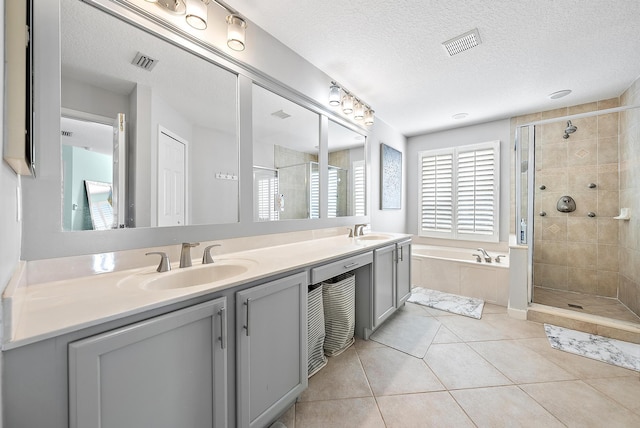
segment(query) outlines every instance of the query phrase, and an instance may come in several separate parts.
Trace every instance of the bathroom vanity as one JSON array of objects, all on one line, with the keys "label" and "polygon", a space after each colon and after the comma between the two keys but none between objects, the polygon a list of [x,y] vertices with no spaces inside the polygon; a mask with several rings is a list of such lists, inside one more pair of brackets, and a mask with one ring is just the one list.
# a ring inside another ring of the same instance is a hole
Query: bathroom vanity
[{"label": "bathroom vanity", "polygon": [[[172,283],[171,275],[183,281],[195,281],[208,266],[196,263],[191,267],[158,274],[153,266],[37,284],[21,284],[15,296],[5,296],[19,315],[11,320],[12,340],[4,344],[4,422],[10,427],[124,427],[128,426],[261,427],[269,424],[294,403],[307,384],[307,286],[347,272],[356,273],[356,336],[366,339],[407,299],[409,291],[411,241],[406,234],[372,234],[354,238],[336,236],[215,256],[213,265],[251,260],[246,270],[226,278],[189,286]],[[73,292],[83,293],[74,300]],[[153,288],[161,283],[167,288]]]}]

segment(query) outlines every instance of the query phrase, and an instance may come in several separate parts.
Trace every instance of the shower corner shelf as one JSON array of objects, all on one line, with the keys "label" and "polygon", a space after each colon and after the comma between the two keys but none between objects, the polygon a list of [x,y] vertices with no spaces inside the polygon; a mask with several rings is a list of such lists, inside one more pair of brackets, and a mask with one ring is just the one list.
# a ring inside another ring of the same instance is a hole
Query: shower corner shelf
[{"label": "shower corner shelf", "polygon": [[629,221],[630,219],[630,212],[629,208],[621,208],[619,216],[618,216],[612,218],[620,220]]}]

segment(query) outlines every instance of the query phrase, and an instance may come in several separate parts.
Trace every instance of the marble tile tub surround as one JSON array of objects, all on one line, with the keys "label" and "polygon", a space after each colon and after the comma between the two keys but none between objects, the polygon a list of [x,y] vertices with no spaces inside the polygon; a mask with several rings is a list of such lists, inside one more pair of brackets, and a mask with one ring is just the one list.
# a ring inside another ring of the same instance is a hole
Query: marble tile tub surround
[{"label": "marble tile tub surround", "polygon": [[[144,290],[134,286],[128,287],[118,285],[132,274],[145,275],[164,275],[154,272],[159,259],[144,256],[145,252],[159,248],[105,254],[96,256],[99,260],[110,257],[123,260],[115,270],[115,262],[103,274],[97,274],[101,270],[90,267],[76,268],[79,263],[89,263],[95,259],[91,256],[83,256],[37,262],[39,269],[57,266],[55,277],[61,279],[36,282],[29,275],[29,262],[23,263],[3,295],[4,323],[4,348],[16,347],[50,337],[185,300],[289,271],[313,265],[339,257],[348,256],[394,241],[409,238],[407,234],[383,233],[389,238],[382,240],[359,240],[347,237],[346,228],[335,229],[262,236],[235,240],[213,241],[224,245],[214,248],[214,260],[241,258],[253,260],[252,268],[232,278],[196,286],[156,291]],[[204,242],[192,251],[194,267],[199,266],[203,248],[209,243]],[[172,264],[178,271],[179,245],[166,248],[174,253]],[[125,263],[126,256],[130,256],[142,263],[142,267],[131,262]],[[66,264],[71,272],[66,276],[60,267]],[[225,248],[223,254],[215,252],[216,248]],[[85,272],[86,276],[78,276],[79,271]],[[49,276],[35,275],[42,280]]]}]

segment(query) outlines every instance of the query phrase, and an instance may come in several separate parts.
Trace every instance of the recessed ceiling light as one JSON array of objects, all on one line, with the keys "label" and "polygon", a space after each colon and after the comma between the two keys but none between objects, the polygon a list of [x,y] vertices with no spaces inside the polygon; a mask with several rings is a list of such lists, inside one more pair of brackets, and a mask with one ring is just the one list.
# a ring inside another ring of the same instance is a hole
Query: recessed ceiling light
[{"label": "recessed ceiling light", "polygon": [[564,97],[568,95],[573,91],[566,89],[564,90],[562,90],[554,92],[548,95],[549,98],[552,99],[558,99]]},{"label": "recessed ceiling light", "polygon": [[457,113],[452,116],[453,119],[458,120],[464,119],[468,117],[469,114],[467,113]]}]

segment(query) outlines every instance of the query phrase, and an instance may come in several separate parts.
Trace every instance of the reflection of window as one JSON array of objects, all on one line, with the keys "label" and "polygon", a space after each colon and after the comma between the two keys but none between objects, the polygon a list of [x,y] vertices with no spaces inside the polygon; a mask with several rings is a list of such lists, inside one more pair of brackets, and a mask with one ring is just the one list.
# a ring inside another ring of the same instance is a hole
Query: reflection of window
[{"label": "reflection of window", "polygon": [[498,241],[499,184],[499,141],[480,144],[420,152],[421,178],[421,193],[419,234],[424,236],[485,241]]},{"label": "reflection of window", "polygon": [[328,177],[328,217],[333,218],[337,217],[338,213],[338,188],[339,178],[338,174],[339,170],[335,167],[329,166]]},{"label": "reflection of window", "polygon": [[310,182],[309,180],[310,186],[309,196],[310,200],[310,218],[314,219],[319,217],[319,192],[320,194],[319,185],[319,168],[317,162],[310,162]]},{"label": "reflection of window", "polygon": [[279,219],[279,212],[276,208],[276,197],[278,193],[278,176],[277,171],[266,169],[260,169],[254,168],[254,189],[257,199],[254,218],[258,221],[270,221]]},{"label": "reflection of window", "polygon": [[353,215],[358,216],[364,216],[366,213],[365,203],[366,205],[366,196],[365,189],[366,185],[365,176],[365,164],[364,160],[353,162],[352,166],[353,174],[353,202],[354,210]]}]

